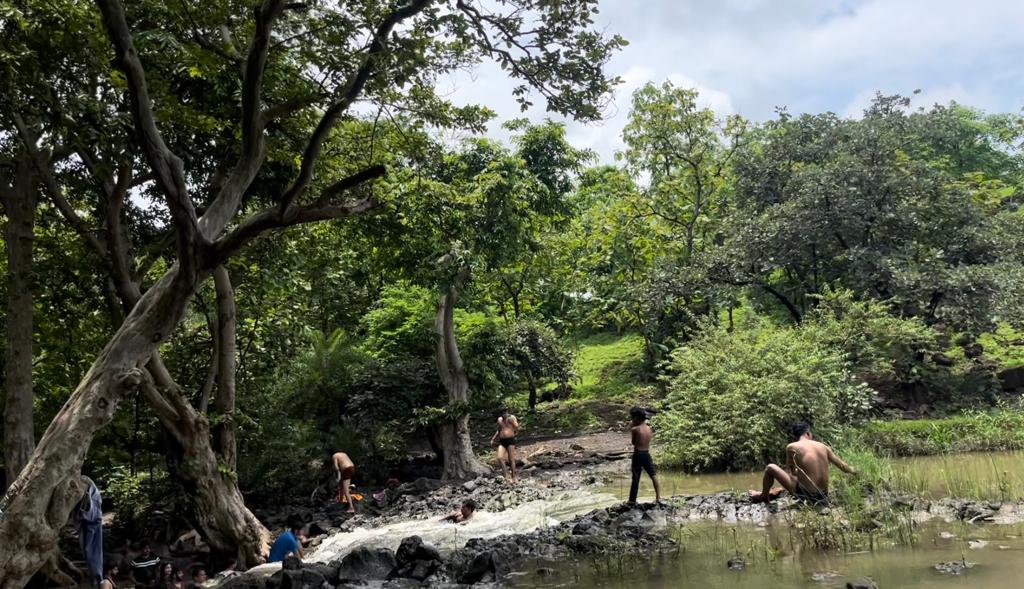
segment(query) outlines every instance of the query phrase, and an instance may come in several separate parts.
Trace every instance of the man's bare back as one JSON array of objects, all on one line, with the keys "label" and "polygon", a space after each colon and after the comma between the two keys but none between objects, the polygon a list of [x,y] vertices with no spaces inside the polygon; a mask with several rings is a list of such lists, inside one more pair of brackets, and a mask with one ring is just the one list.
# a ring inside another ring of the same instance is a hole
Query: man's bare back
[{"label": "man's bare back", "polygon": [[346,469],[354,466],[353,462],[345,452],[337,452],[332,457],[335,470],[338,472],[342,472]]},{"label": "man's bare back", "polygon": [[[771,463],[765,470],[761,491],[751,490],[750,495],[752,502],[762,502],[774,500],[784,490],[800,498],[816,502],[826,500],[829,488],[829,465],[833,464],[848,474],[856,474],[855,470],[839,458],[829,446],[814,440],[809,427],[806,423],[800,423],[794,426],[794,437],[798,440],[785,446],[786,462],[785,468]],[[783,488],[772,491],[772,486],[777,481]]]},{"label": "man's bare back", "polygon": [[640,451],[644,452],[649,451],[653,435],[651,427],[645,422],[639,425],[631,426],[632,433],[631,438],[634,451]]}]

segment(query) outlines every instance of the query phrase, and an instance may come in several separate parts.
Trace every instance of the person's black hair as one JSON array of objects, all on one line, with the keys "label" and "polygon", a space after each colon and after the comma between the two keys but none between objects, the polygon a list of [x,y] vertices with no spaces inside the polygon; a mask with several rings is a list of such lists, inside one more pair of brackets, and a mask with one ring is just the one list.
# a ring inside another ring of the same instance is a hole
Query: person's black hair
[{"label": "person's black hair", "polygon": [[799,440],[803,435],[811,430],[811,427],[809,423],[805,421],[800,421],[795,423],[791,426],[790,431],[791,440],[795,442]]},{"label": "person's black hair", "polygon": [[194,580],[195,579],[200,571],[206,572],[206,567],[202,565],[201,565],[193,567],[191,572],[191,576]]},{"label": "person's black hair", "polygon": [[472,499],[467,499],[462,502],[463,506],[471,510],[471,511],[475,511],[477,509],[477,505],[475,501]]},{"label": "person's black hair", "polygon": [[113,563],[108,563],[105,568],[105,575],[108,576],[112,573],[113,569],[117,568],[118,569],[120,570],[120,565],[116,562],[111,562]]},{"label": "person's black hair", "polygon": [[297,531],[303,528],[305,524],[301,516],[297,514],[292,514],[288,519],[288,527],[292,532]]},{"label": "person's black hair", "polygon": [[645,409],[639,406],[633,406],[629,412],[631,419],[642,422],[646,421],[647,418],[647,414]]}]

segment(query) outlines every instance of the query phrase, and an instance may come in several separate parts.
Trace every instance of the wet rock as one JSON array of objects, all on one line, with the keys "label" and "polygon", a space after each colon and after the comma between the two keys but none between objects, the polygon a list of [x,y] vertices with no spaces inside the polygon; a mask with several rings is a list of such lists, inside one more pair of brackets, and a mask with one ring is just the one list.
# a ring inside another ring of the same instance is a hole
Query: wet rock
[{"label": "wet rock", "polygon": [[734,558],[727,561],[727,565],[728,569],[732,570],[741,571],[745,569],[747,565],[746,561],[741,558]]},{"label": "wet rock", "polygon": [[320,536],[329,534],[332,527],[331,522],[320,520],[310,523],[308,529],[308,533],[309,537],[314,538]]},{"label": "wet rock", "polygon": [[414,579],[418,581],[423,581],[439,570],[443,564],[443,560],[439,552],[433,547],[424,543],[418,535],[404,538],[396,554],[396,561],[397,569],[394,573],[394,577]]},{"label": "wet rock", "polygon": [[935,570],[943,574],[956,575],[961,575],[967,570],[974,567],[975,563],[962,560],[960,561],[954,561],[938,563],[934,565]]},{"label": "wet rock", "polygon": [[940,539],[949,540],[954,539],[956,538],[955,534],[945,531],[944,531],[939,534]]},{"label": "wet rock", "polygon": [[820,583],[833,583],[843,576],[839,574],[831,571],[826,571],[824,572],[816,572],[811,575],[811,580]]},{"label": "wet rock", "polygon": [[463,489],[468,492],[472,492],[476,490],[478,486],[478,484],[475,480],[471,480],[466,482],[462,485]]},{"label": "wet rock", "polygon": [[988,545],[988,542],[983,540],[969,540],[968,545],[970,549],[976,549],[974,550],[982,549]]},{"label": "wet rock", "polygon": [[306,564],[304,567],[315,571],[321,575],[331,586],[335,586],[340,582],[339,573],[341,562],[339,561],[333,561],[329,564],[319,563],[314,563]]},{"label": "wet rock", "polygon": [[397,567],[397,563],[395,555],[391,550],[384,548],[373,549],[365,547],[360,547],[347,554],[342,560],[339,567],[338,576],[341,581],[362,581],[387,579]]},{"label": "wet rock", "polygon": [[536,539],[536,533],[517,536],[509,536],[488,540],[477,538],[469,540],[465,547],[453,553],[448,563],[448,568],[453,578],[460,584],[473,584],[483,582],[495,582],[507,575],[513,565],[523,557],[525,553],[520,544],[527,539]]},{"label": "wet rock", "polygon": [[546,577],[554,576],[556,572],[553,568],[543,567],[536,569],[535,573],[537,576]]},{"label": "wet rock", "polygon": [[878,584],[874,580],[869,577],[865,578],[847,582],[846,589],[878,589]]}]

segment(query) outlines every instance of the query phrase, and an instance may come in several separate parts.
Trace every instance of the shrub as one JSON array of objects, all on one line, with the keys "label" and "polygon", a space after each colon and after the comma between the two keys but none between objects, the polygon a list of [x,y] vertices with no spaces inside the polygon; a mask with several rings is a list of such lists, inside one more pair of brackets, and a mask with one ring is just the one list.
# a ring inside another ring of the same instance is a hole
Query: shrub
[{"label": "shrub", "polygon": [[787,441],[786,429],[793,421],[804,420],[811,422],[818,437],[828,438],[837,434],[841,426],[862,416],[867,411],[870,388],[854,383],[843,353],[820,343],[811,331],[798,327],[776,327],[766,320],[754,318],[741,325],[732,334],[709,325],[687,346],[676,351],[670,363],[674,374],[668,385],[665,411],[655,419],[666,461],[694,469],[749,468],[777,459]]}]

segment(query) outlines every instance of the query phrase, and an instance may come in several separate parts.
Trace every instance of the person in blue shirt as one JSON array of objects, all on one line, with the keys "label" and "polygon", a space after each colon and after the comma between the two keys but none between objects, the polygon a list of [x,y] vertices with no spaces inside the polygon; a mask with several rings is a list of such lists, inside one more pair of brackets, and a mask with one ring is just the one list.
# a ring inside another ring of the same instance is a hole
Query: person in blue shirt
[{"label": "person in blue shirt", "polygon": [[301,546],[301,540],[303,536],[304,523],[298,516],[294,515],[288,519],[288,529],[277,538],[271,548],[268,560],[270,563],[283,561],[286,557],[293,554],[300,558],[302,557]]}]

